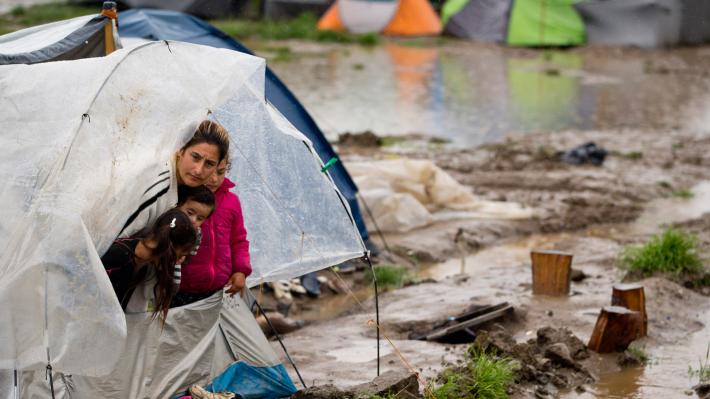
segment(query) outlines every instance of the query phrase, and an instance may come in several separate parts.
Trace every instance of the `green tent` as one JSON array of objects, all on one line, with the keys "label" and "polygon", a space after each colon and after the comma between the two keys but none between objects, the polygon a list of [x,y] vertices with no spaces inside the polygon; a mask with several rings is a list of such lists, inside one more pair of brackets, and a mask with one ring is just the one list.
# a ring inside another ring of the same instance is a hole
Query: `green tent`
[{"label": "green tent", "polygon": [[573,6],[576,0],[514,0],[509,22],[508,37],[508,44],[514,46],[564,46],[579,45],[585,43],[585,29],[583,21]]}]

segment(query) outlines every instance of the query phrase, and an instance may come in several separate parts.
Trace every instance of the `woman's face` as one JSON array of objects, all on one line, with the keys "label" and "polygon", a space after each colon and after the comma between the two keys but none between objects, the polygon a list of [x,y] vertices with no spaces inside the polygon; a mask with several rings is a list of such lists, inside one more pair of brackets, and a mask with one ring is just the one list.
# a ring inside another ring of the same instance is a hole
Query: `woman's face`
[{"label": "woman's face", "polygon": [[219,163],[219,150],[216,145],[205,143],[199,143],[177,152],[177,179],[179,184],[184,184],[191,187],[196,187],[205,184],[210,176],[213,175]]},{"label": "woman's face", "polygon": [[228,164],[226,159],[221,161],[217,167],[214,174],[211,175],[205,184],[205,186],[213,192],[215,192],[222,184],[225,178],[228,168]]}]

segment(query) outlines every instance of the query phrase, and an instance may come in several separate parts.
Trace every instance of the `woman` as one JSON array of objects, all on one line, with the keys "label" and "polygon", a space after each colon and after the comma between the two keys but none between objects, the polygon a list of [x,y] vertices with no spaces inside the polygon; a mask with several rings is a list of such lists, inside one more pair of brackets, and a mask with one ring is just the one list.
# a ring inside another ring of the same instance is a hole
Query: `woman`
[{"label": "woman", "polygon": [[216,170],[219,163],[226,158],[229,150],[229,136],[227,130],[218,123],[210,120],[205,120],[200,123],[192,138],[181,148],[175,154],[169,165],[156,176],[155,182],[142,195],[141,204],[132,215],[128,218],[119,235],[122,237],[129,236],[145,226],[152,224],[160,214],[175,206],[178,200],[177,189],[180,184],[195,187],[206,184],[207,180]]}]

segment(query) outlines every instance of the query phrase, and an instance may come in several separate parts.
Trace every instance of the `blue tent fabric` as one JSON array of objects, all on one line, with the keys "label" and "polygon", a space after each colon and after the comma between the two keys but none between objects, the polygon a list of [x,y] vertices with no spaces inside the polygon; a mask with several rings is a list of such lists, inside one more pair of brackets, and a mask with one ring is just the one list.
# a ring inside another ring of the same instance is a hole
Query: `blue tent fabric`
[{"label": "blue tent fabric", "polygon": [[[245,362],[236,362],[229,367],[209,384],[204,388],[210,392],[231,392],[244,399],[273,399],[289,397],[295,393],[297,389],[291,380],[284,366],[280,364],[272,367],[255,367],[250,365]],[[275,382],[280,382],[280,384],[275,384]]]},{"label": "blue tent fabric", "polygon": [[[253,54],[249,49],[213,26],[191,15],[175,11],[148,9],[132,9],[119,13],[119,36],[124,37],[132,37],[153,40],[172,40],[230,49],[248,54]],[[313,119],[283,82],[267,66],[266,71],[266,99],[272,104],[301,132],[310,139],[321,160],[325,163],[337,155]],[[358,204],[356,196],[358,189],[342,163],[338,162],[329,169],[332,179],[349,204],[353,218],[364,241],[369,238]]]}]

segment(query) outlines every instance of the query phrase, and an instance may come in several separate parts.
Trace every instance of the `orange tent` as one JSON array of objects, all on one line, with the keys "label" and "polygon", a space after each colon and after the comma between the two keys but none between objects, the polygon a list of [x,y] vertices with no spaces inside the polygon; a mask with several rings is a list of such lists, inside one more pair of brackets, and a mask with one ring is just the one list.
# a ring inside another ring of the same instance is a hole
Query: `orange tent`
[{"label": "orange tent", "polygon": [[376,0],[337,0],[320,19],[317,26],[319,30],[349,31],[355,33],[368,33],[375,32],[398,36],[414,36],[437,35],[441,32],[441,22],[435,11],[427,0],[394,0],[390,1]]}]

